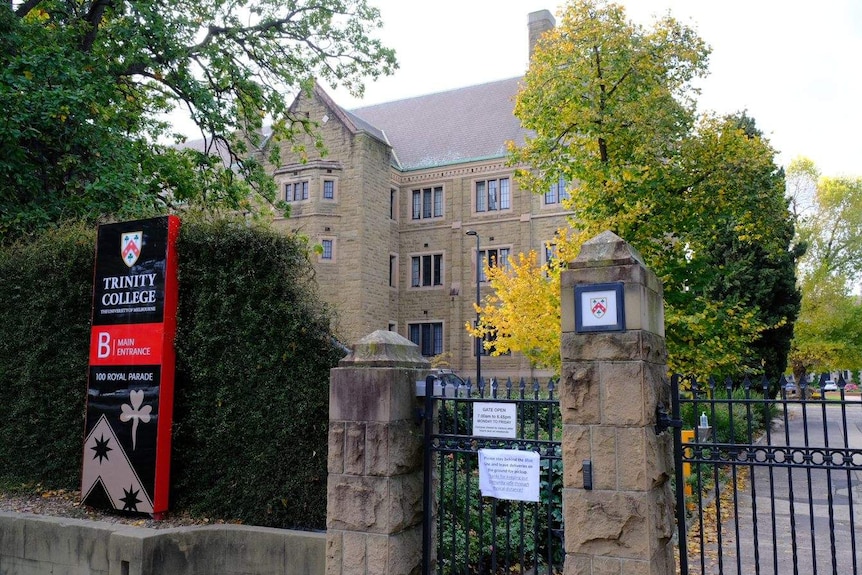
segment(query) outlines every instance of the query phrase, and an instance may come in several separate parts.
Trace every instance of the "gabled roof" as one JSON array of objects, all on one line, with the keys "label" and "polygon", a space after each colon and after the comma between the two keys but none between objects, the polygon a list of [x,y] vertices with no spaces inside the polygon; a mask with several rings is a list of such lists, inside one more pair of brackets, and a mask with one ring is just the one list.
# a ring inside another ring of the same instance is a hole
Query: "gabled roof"
[{"label": "gabled roof", "polygon": [[[366,132],[381,141],[388,144],[385,135],[376,128],[337,105],[316,81],[313,87],[313,95],[335,115],[350,132],[355,133],[362,131]],[[291,111],[296,111],[301,97],[296,98],[290,108]]]},{"label": "gabled roof", "polygon": [[506,143],[511,140],[520,145],[528,131],[522,128],[514,113],[514,99],[519,89],[519,77],[350,110],[348,114],[356,127],[390,144],[397,159],[396,167],[406,171],[485,159],[503,157],[507,154]]},{"label": "gabled roof", "polygon": [[[353,133],[363,132],[392,147],[392,165],[401,170],[407,171],[503,157],[507,156],[507,142],[512,141],[521,146],[529,131],[522,128],[519,121],[513,114],[515,97],[519,91],[521,77],[502,80],[360,108],[348,111],[338,106],[320,86],[315,84],[313,94]],[[204,140],[191,140],[180,146],[203,150]],[[294,100],[291,109],[296,109],[302,96]],[[269,125],[263,129],[264,136],[269,137]]]}]

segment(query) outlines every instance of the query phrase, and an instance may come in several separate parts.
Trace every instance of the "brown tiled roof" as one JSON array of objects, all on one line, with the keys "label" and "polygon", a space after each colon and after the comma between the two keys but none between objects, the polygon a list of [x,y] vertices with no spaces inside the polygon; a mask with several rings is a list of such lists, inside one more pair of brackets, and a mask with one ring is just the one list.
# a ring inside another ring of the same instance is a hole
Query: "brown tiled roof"
[{"label": "brown tiled roof", "polygon": [[355,109],[348,112],[357,128],[389,143],[393,148],[396,166],[404,171],[506,156],[506,143],[510,140],[522,145],[526,133],[513,113],[515,96],[518,91],[521,78],[517,77],[468,87]]}]

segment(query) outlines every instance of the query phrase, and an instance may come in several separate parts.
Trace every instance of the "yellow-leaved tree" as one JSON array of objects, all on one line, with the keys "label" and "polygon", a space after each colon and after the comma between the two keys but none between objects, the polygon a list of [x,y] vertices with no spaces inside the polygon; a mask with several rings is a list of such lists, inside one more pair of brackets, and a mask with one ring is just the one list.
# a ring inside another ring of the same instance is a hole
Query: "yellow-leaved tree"
[{"label": "yellow-leaved tree", "polygon": [[509,258],[508,265],[485,265],[485,273],[493,292],[483,300],[483,305],[477,309],[481,316],[481,322],[475,327],[469,321],[464,328],[474,337],[483,339],[486,350],[492,355],[500,355],[515,351],[523,353],[534,367],[551,369],[558,373],[560,366],[560,272],[565,262],[571,260],[571,249],[578,249],[580,244],[571,239],[566,229],[559,231],[556,257],[543,264],[539,264],[537,252],[521,253]]},{"label": "yellow-leaved tree", "polygon": [[709,49],[693,30],[668,16],[657,19],[649,30],[628,20],[622,7],[602,0],[573,0],[559,14],[559,25],[540,38],[516,102],[515,114],[532,134],[521,147],[509,146],[519,187],[541,194],[562,177],[569,185],[569,226],[555,242],[559,258],[548,268],[537,265],[534,254],[513,259],[507,273],[505,265],[486,270],[495,293],[481,308],[482,324],[471,334],[497,338],[485,347],[493,352],[521,351],[537,366],[559,368],[559,268],[576,256],[583,241],[610,229],[637,249],[664,285],[667,342],[672,370],[703,375],[782,374],[800,298],[795,283],[794,227],[784,196],[784,174],[774,161],[776,153],[745,113],[722,117],[710,114],[697,115],[693,80],[706,74]]}]

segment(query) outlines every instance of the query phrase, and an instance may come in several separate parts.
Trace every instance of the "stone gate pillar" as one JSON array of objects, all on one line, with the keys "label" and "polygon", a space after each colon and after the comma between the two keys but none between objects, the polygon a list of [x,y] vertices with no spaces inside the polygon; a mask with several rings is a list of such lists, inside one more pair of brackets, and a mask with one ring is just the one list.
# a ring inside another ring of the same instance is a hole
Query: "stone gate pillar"
[{"label": "stone gate pillar", "polygon": [[[672,538],[674,517],[670,478],[672,474],[670,435],[657,436],[654,429],[657,401],[668,404],[669,386],[667,375],[662,288],[654,273],[646,268],[640,254],[615,234],[606,231],[585,243],[578,257],[561,276],[562,321],[560,406],[562,411],[564,480],[563,499],[565,527],[566,575],[672,575],[675,571]],[[623,305],[624,325],[612,325],[616,318],[604,315],[615,312],[617,305]],[[612,302],[600,299],[610,292]]]},{"label": "stone gate pillar", "polygon": [[412,575],[420,572],[422,555],[422,457],[423,433],[414,416],[417,405],[415,382],[424,378],[430,366],[415,344],[393,332],[378,330],[363,338],[353,346],[353,351],[331,371],[329,405],[326,575]]}]

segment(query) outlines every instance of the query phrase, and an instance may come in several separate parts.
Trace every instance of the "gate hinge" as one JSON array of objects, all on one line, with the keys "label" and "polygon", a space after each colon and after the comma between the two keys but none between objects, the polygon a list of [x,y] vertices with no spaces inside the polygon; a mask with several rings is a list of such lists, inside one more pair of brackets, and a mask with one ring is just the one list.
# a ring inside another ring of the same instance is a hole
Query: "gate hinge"
[{"label": "gate hinge", "polygon": [[663,403],[659,402],[656,408],[656,433],[659,434],[670,428],[683,428],[683,421],[680,419],[672,419],[665,408]]}]

